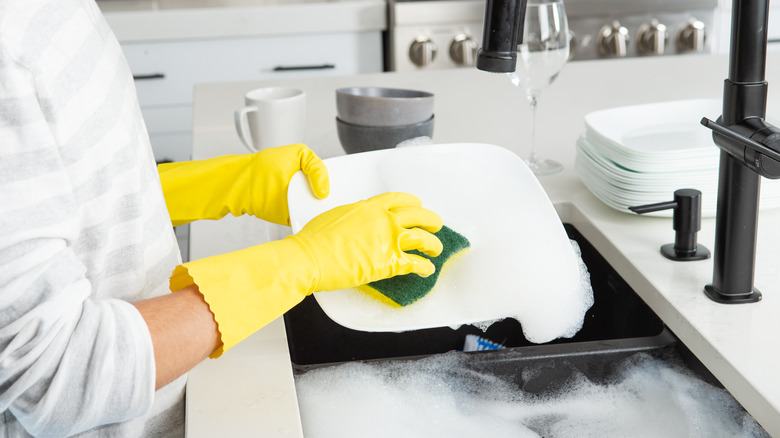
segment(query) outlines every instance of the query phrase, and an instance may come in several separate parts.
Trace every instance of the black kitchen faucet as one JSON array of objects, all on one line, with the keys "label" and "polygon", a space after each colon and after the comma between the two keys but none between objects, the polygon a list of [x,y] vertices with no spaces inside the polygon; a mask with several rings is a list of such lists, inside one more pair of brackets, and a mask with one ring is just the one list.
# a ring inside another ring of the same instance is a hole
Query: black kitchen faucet
[{"label": "black kitchen faucet", "polygon": [[[724,87],[722,116],[715,122],[703,117],[702,124],[713,130],[714,143],[721,149],[713,259],[714,265],[712,283],[705,286],[704,291],[709,298],[720,303],[751,303],[761,300],[761,294],[754,286],[755,259],[758,219],[758,212],[761,176],[773,179],[780,179],[780,130],[765,121],[767,93],[765,75],[769,0],[733,0],[729,73]],[[498,73],[515,71],[517,45],[522,39],[525,10],[528,0],[487,0],[482,47],[479,51],[476,64],[478,69]]]}]

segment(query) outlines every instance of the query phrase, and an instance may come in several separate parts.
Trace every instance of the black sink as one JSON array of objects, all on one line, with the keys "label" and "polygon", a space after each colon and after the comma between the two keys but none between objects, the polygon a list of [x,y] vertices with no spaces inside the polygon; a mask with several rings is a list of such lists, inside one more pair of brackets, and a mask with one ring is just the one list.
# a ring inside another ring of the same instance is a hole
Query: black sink
[{"label": "black sink", "polygon": [[[520,324],[515,320],[509,319],[493,324],[485,332],[473,326],[463,326],[456,330],[446,327],[397,333],[373,333],[350,330],[335,323],[326,316],[312,296],[284,316],[294,374],[299,375],[313,369],[354,361],[374,363],[415,361],[438,354],[462,350],[466,334],[475,334],[506,346],[500,350],[459,353],[461,366],[483,375],[495,376],[530,395],[549,397],[567,390],[569,383],[583,377],[596,384],[608,384],[619,378],[627,363],[648,357],[652,360],[658,359],[678,370],[719,388],[724,387],[665,325],[582,235],[571,224],[564,224],[566,231],[580,246],[583,260],[590,273],[595,305],[587,312],[582,330],[571,339],[560,339],[541,345],[528,342],[523,336]],[[756,437],[769,437],[767,433],[757,425],[753,431]],[[744,413],[737,401],[732,398],[733,404]]]},{"label": "black sink", "polygon": [[456,330],[444,327],[398,333],[380,333],[356,331],[341,326],[331,320],[321,309],[314,298],[310,296],[284,316],[292,363],[297,372],[321,366],[357,360],[368,360],[415,357],[463,349],[466,334],[475,334],[501,344],[511,350],[519,348],[530,353],[539,349],[566,352],[573,348],[592,350],[599,346],[607,349],[616,348],[625,351],[665,346],[674,340],[665,329],[664,324],[583,236],[571,224],[563,224],[569,236],[579,244],[583,259],[590,273],[595,303],[587,313],[581,331],[571,339],[559,339],[541,346],[525,340],[519,321],[508,319],[495,323],[485,331],[473,326],[463,326]]}]

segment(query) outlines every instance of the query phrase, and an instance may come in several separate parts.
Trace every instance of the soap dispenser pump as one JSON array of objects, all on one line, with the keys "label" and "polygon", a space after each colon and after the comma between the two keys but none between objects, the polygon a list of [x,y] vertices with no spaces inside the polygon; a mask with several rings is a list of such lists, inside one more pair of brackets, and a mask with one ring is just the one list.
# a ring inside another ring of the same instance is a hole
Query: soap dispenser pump
[{"label": "soap dispenser pump", "polygon": [[697,233],[701,227],[701,194],[699,190],[686,188],[674,191],[674,200],[666,202],[630,207],[628,208],[637,214],[641,214],[669,209],[673,209],[673,228],[675,232],[675,242],[661,246],[661,252],[666,258],[676,261],[688,261],[703,260],[710,257],[710,252],[706,247],[697,244]]}]

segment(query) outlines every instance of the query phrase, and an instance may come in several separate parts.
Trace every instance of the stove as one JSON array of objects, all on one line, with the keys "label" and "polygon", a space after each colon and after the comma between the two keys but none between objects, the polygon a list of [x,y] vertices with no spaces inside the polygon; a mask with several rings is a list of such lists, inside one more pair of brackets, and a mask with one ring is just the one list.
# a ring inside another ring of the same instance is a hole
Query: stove
[{"label": "stove", "polygon": [[[716,53],[719,19],[717,14],[718,0],[564,0],[572,41],[572,60],[583,60],[646,56],[668,56],[693,53]],[[391,71],[406,71],[466,67],[473,66],[482,37],[482,26],[485,10],[485,0],[389,0],[389,27],[386,43],[386,68]]]}]

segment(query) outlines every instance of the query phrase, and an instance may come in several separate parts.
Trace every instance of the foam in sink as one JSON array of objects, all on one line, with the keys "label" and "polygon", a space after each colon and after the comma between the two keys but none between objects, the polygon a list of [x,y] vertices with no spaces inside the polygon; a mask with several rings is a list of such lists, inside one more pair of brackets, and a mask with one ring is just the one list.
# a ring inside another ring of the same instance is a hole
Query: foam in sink
[{"label": "foam in sink", "polygon": [[[530,394],[494,375],[470,369],[465,365],[466,354],[451,353],[414,361],[393,361],[373,363],[356,362],[313,370],[295,378],[304,435],[309,438],[380,436],[385,437],[546,437],[569,438],[592,437],[770,437],[728,392],[699,380],[684,369],[644,354],[633,356],[615,365],[619,370],[609,382],[596,383],[581,375],[559,384],[561,389],[541,394]],[[547,371],[541,366],[522,369],[528,379]]]}]

